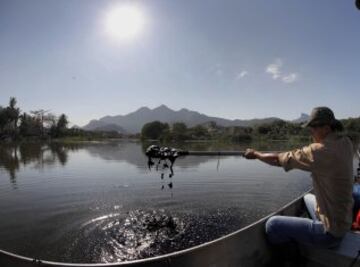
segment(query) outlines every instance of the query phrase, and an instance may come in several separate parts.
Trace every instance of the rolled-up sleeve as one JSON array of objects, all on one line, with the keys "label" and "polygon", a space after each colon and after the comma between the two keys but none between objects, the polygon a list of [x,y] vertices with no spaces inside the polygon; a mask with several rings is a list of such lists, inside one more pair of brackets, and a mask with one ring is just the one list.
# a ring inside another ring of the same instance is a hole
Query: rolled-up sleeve
[{"label": "rolled-up sleeve", "polygon": [[288,171],[292,169],[298,169],[306,171],[310,171],[312,170],[313,158],[312,150],[311,146],[305,146],[305,147],[291,151],[281,153],[280,152],[278,156],[279,164],[285,169],[283,170]]}]

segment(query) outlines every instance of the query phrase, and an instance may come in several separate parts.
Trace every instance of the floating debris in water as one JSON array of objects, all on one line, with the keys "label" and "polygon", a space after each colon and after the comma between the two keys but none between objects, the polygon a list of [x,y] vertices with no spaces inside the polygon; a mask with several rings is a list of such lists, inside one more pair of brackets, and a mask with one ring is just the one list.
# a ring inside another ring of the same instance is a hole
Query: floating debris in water
[{"label": "floating debris in water", "polygon": [[164,147],[160,147],[156,145],[152,145],[148,147],[145,153],[150,159],[155,158],[160,158],[158,159],[163,160],[167,159],[171,162],[173,163],[179,155],[179,154],[178,150],[174,148]]},{"label": "floating debris in water", "polygon": [[[154,166],[156,171],[162,170],[161,176],[160,174],[161,179],[164,179],[164,174],[165,176],[164,170],[169,169],[170,171],[169,178],[172,178],[174,175],[173,166],[176,159],[179,155],[179,153],[176,149],[172,148],[164,147],[160,147],[156,145],[152,145],[147,148],[147,149],[145,153],[147,155],[148,159],[148,168],[151,170]],[[153,162],[158,158],[157,163]]]}]

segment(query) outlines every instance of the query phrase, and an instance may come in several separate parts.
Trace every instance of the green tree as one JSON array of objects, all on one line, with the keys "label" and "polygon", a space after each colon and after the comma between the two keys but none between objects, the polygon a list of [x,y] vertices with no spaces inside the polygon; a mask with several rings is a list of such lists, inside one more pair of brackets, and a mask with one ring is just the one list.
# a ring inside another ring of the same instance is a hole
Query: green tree
[{"label": "green tree", "polygon": [[17,126],[20,114],[20,109],[16,107],[17,102],[15,97],[11,97],[9,101],[9,106],[7,107],[7,111],[9,119],[9,124],[10,122],[12,128],[16,133],[17,129]]},{"label": "green tree", "polygon": [[261,124],[263,125],[258,125],[256,128],[256,132],[261,135],[265,135],[269,133],[271,131],[271,127],[267,124]]},{"label": "green tree", "polygon": [[65,135],[65,134],[67,130],[68,123],[69,123],[66,115],[65,114],[61,114],[57,122],[56,126],[57,136],[61,136]]},{"label": "green tree", "polygon": [[8,135],[11,137],[15,137],[17,134],[17,129],[18,121],[20,113],[20,109],[16,107],[16,98],[12,97],[11,96],[8,107],[4,108],[0,106],[0,134],[3,135]]},{"label": "green tree", "polygon": [[172,129],[171,134],[173,139],[179,141],[188,139],[187,138],[187,129],[188,131],[186,124],[182,122],[177,122],[172,125]]},{"label": "green tree", "polygon": [[208,131],[205,127],[201,125],[197,125],[189,129],[189,133],[192,139],[197,140],[197,139],[204,140],[209,139],[210,137],[210,135]]},{"label": "green tree", "polygon": [[44,124],[46,121],[46,117],[49,111],[50,110],[46,110],[40,109],[39,110],[35,110],[30,112],[32,114],[33,114],[36,119],[40,122],[41,128],[41,136],[44,136],[45,134],[45,128]]},{"label": "green tree", "polygon": [[40,120],[27,114],[28,113],[23,113],[20,117],[20,122],[19,131],[21,136],[29,137],[30,136],[40,136],[42,131],[42,128]]},{"label": "green tree", "polygon": [[165,137],[165,135],[167,135],[169,131],[169,126],[167,123],[163,123],[159,121],[152,121],[154,122],[147,123],[142,127],[141,134],[142,139],[150,139],[159,140]]},{"label": "green tree", "polygon": [[356,132],[360,133],[360,117],[358,118],[351,118],[343,120],[342,122],[346,131],[349,132]]},{"label": "green tree", "polygon": [[7,109],[4,108],[0,106],[0,134],[3,134],[5,129],[5,127],[8,123],[9,122],[9,118],[7,113]]},{"label": "green tree", "polygon": [[57,128],[61,130],[62,129],[67,129],[68,123],[69,123],[68,120],[67,116],[65,114],[61,114],[58,120],[57,124]]}]

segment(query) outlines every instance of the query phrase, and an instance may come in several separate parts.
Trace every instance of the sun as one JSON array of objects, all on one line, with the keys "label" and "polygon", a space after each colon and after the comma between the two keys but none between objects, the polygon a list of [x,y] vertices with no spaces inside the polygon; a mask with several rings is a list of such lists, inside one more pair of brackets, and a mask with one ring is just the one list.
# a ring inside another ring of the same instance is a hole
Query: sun
[{"label": "sun", "polygon": [[138,36],[143,29],[145,23],[143,14],[140,9],[136,6],[126,5],[122,5],[124,6],[119,6],[112,8],[106,16],[105,24],[106,32],[112,37],[119,40],[131,40]]}]

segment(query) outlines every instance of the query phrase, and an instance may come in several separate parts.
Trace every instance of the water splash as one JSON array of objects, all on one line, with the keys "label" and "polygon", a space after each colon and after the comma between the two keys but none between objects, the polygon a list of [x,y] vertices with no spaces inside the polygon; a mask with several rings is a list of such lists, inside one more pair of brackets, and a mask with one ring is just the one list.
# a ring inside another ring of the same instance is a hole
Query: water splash
[{"label": "water splash", "polygon": [[175,240],[179,240],[184,234],[186,229],[185,223],[178,218],[168,214],[163,210],[152,211],[138,210],[134,210],[124,214],[114,213],[98,217],[90,220],[82,225],[81,233],[69,248],[69,252],[76,254],[77,258],[86,257],[87,262],[103,262],[107,263],[134,260],[149,257],[166,253],[175,245]]}]

